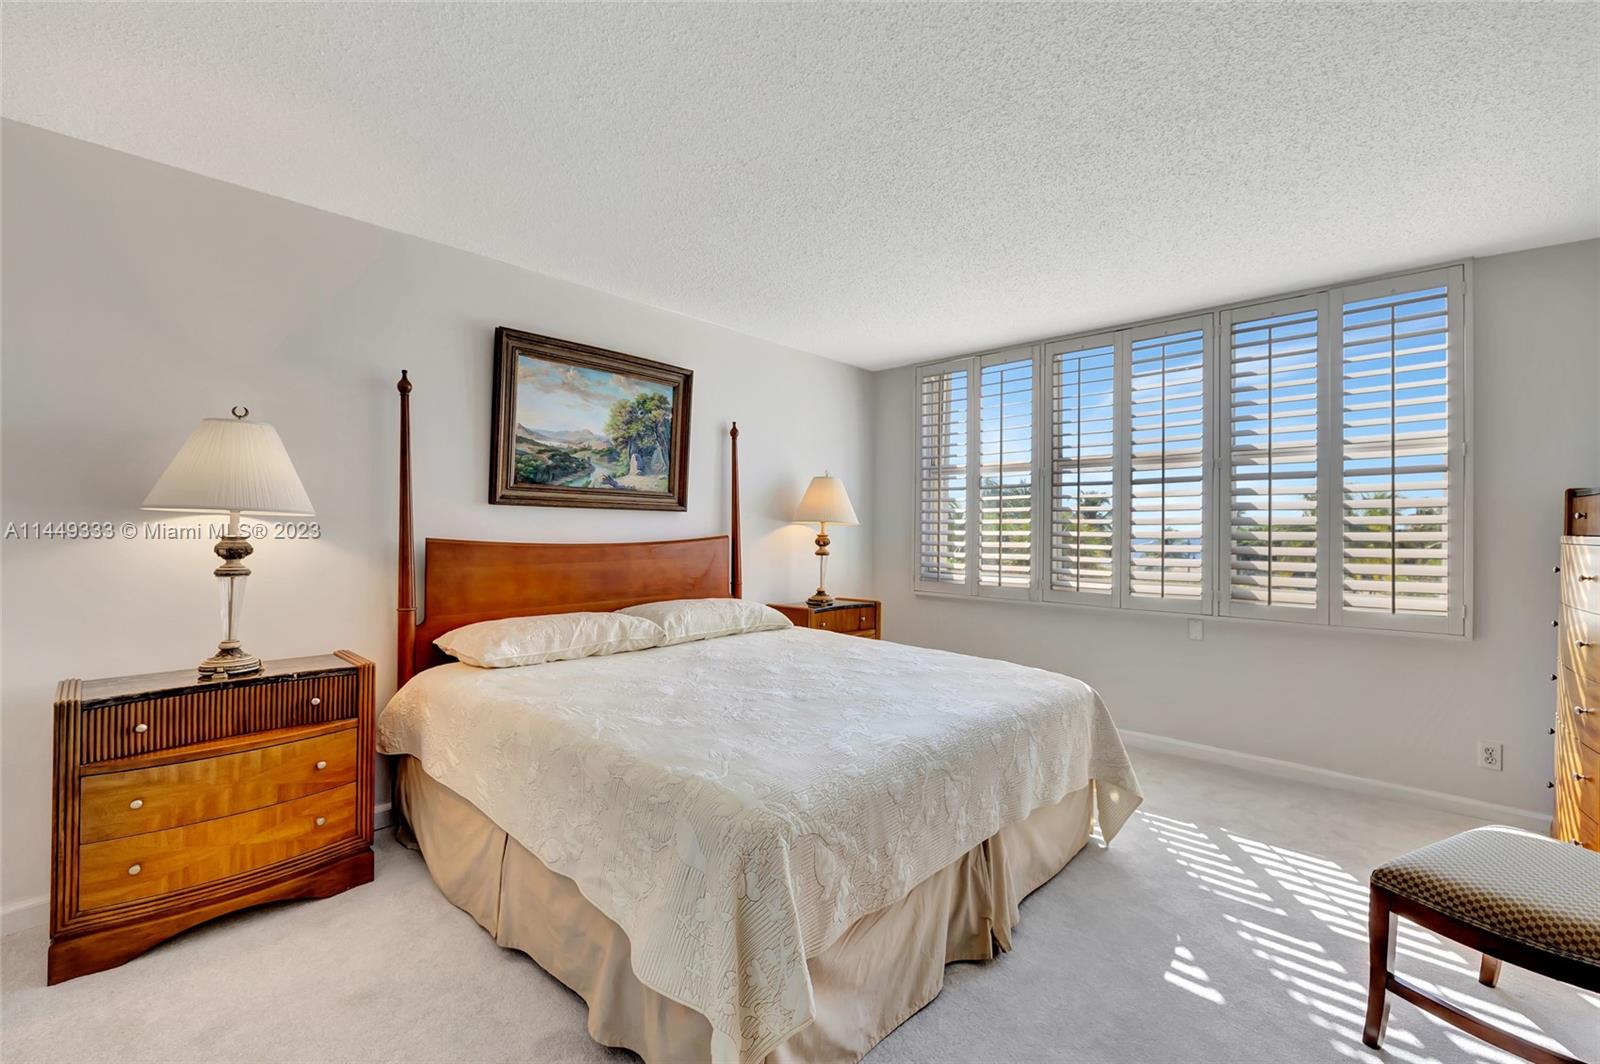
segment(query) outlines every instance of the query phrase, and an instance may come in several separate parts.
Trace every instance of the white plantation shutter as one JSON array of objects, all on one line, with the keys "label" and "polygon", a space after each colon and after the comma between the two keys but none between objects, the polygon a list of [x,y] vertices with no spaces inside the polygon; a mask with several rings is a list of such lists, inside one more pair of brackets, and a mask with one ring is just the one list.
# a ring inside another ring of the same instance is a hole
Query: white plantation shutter
[{"label": "white plantation shutter", "polygon": [[986,356],[981,360],[980,377],[978,495],[980,543],[977,583],[980,595],[998,590],[1014,597],[1027,597],[1032,585],[1034,486],[1034,450],[1035,360],[1031,349]]},{"label": "white plantation shutter", "polygon": [[917,369],[917,589],[921,591],[1464,635],[1470,633],[1471,514],[1467,438],[1469,407],[1468,266],[1458,265],[1138,326],[950,360]]},{"label": "white plantation shutter", "polygon": [[918,455],[919,477],[918,508],[917,586],[924,589],[965,590],[969,584],[968,546],[970,391],[972,360],[966,359],[922,369],[918,375]]},{"label": "white plantation shutter", "polygon": [[1341,313],[1340,332],[1342,484],[1339,601],[1342,624],[1459,633],[1465,629],[1460,570],[1464,557],[1459,515],[1462,508],[1465,412],[1461,347],[1464,274],[1460,267],[1348,288],[1333,293]]},{"label": "white plantation shutter", "polygon": [[1222,390],[1230,414],[1220,428],[1227,475],[1220,523],[1225,554],[1221,607],[1229,615],[1324,621],[1327,596],[1317,593],[1326,568],[1322,560],[1319,504],[1321,495],[1319,449],[1323,357],[1322,297],[1312,296],[1222,312],[1220,336],[1227,357]]},{"label": "white plantation shutter", "polygon": [[1209,315],[1128,331],[1128,471],[1127,604],[1147,608],[1210,613],[1206,544],[1206,495],[1209,485],[1207,356],[1210,343],[1211,319]]},{"label": "white plantation shutter", "polygon": [[1049,464],[1051,498],[1046,598],[1112,603],[1116,590],[1116,502],[1117,346],[1113,335],[1057,343],[1046,347],[1044,364],[1048,373],[1051,417]]}]

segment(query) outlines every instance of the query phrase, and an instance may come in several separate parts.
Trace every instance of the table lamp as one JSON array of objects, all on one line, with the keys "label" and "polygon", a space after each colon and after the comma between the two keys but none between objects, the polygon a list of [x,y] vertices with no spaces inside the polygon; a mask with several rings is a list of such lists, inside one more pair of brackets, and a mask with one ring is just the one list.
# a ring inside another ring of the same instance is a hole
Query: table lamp
[{"label": "table lamp", "polygon": [[240,533],[241,514],[264,516],[312,516],[312,506],[277,432],[271,425],[247,421],[248,409],[235,406],[232,419],[207,417],[191,434],[143,502],[143,509],[229,515],[228,530],[213,548],[224,563],[213,571],[219,582],[223,637],[216,653],[198,665],[203,679],[247,674],[261,669],[261,659],[242,650],[238,636],[248,569],[242,561],[253,552],[249,537]]},{"label": "table lamp", "polygon": [[795,516],[796,521],[819,524],[815,553],[819,558],[819,584],[815,594],[805,601],[811,607],[832,606],[836,600],[825,590],[827,560],[829,553],[830,538],[827,533],[827,524],[857,525],[859,522],[842,481],[826,473],[812,479],[800,503]]}]

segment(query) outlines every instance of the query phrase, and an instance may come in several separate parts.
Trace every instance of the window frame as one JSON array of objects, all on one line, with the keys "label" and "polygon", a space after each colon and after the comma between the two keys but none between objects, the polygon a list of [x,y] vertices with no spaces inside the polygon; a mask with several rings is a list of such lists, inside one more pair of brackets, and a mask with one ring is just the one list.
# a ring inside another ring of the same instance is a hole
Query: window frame
[{"label": "window frame", "polygon": [[[914,590],[920,594],[1023,601],[1036,599],[1039,582],[1039,541],[1041,497],[1038,487],[1042,394],[1039,382],[1041,344],[1024,344],[917,365],[912,402],[917,441],[913,448],[914,544],[913,554]],[[1031,395],[1033,479],[1030,519],[1030,582],[1026,587],[984,586],[980,578],[982,539],[980,488],[982,461],[982,374],[984,367],[1026,360],[1032,362],[1034,386]],[[922,478],[921,430],[923,382],[928,378],[959,370],[966,371],[966,428],[967,450],[964,477],[966,524],[964,547],[964,578],[961,582],[924,580],[921,562],[922,511],[921,506]]]},{"label": "window frame", "polygon": [[[1126,527],[1120,511],[1123,499],[1124,449],[1118,442],[1126,438],[1127,415],[1123,400],[1124,339],[1120,331],[1085,334],[1041,345],[1041,381],[1047,383],[1052,390],[1048,395],[1041,394],[1043,413],[1041,424],[1045,473],[1049,479],[1044,496],[1044,568],[1039,572],[1041,601],[1112,607],[1122,606],[1125,574],[1118,562],[1126,553]],[[1052,588],[1049,576],[1053,563],[1054,539],[1056,425],[1053,391],[1056,358],[1060,355],[1105,348],[1112,349],[1112,513],[1111,589],[1104,593]]]},{"label": "window frame", "polygon": [[[1337,306],[1342,339],[1344,304],[1440,286],[1447,291],[1447,450],[1449,458],[1446,480],[1447,502],[1446,520],[1449,611],[1442,617],[1388,614],[1349,609],[1343,605],[1342,552],[1335,550],[1333,589],[1338,598],[1329,620],[1332,626],[1470,637],[1471,503],[1470,447],[1467,423],[1470,418],[1470,342],[1467,337],[1468,263],[1342,285],[1329,290],[1330,315]],[[1343,507],[1343,436],[1336,433],[1340,447],[1336,462],[1339,472],[1339,509],[1341,536]],[[1342,381],[1342,341],[1337,360]],[[1342,410],[1342,382],[1338,393]]]},{"label": "window frame", "polygon": [[[971,543],[974,528],[971,491],[977,449],[973,446],[974,426],[975,360],[971,355],[917,366],[912,398],[913,420],[916,437],[912,455],[914,532],[913,557],[914,589],[917,593],[956,596],[971,596],[976,582],[976,568],[971,563]],[[963,577],[962,581],[928,580],[923,577],[922,556],[922,508],[923,476],[922,449],[923,383],[927,378],[939,376],[956,370],[966,370],[966,434],[968,442],[964,479],[966,529],[964,542]]]},{"label": "window frame", "polygon": [[[1215,537],[1212,527],[1216,514],[1215,432],[1216,419],[1214,371],[1216,360],[1215,313],[1204,313],[1150,322],[1121,330],[1124,349],[1120,373],[1126,423],[1119,449],[1125,456],[1124,474],[1119,484],[1122,490],[1124,544],[1119,566],[1123,581],[1122,608],[1142,611],[1208,615],[1213,613],[1215,554]],[[1202,336],[1201,388],[1202,392],[1201,451],[1201,584],[1199,597],[1183,599],[1136,595],[1131,591],[1132,489],[1132,347],[1142,340],[1199,330]]]},{"label": "window frame", "polygon": [[[1217,426],[1217,465],[1215,538],[1218,542],[1216,596],[1217,616],[1284,621],[1301,624],[1329,625],[1333,595],[1329,581],[1336,577],[1342,488],[1339,465],[1325,460],[1325,443],[1338,435],[1338,406],[1329,400],[1340,379],[1333,353],[1329,289],[1223,309],[1218,312],[1219,351],[1215,366],[1219,404],[1226,395],[1226,403],[1219,407]],[[1317,605],[1311,609],[1236,601],[1232,597],[1232,566],[1231,513],[1233,484],[1232,449],[1232,331],[1234,324],[1309,310],[1317,311],[1317,444],[1316,449],[1318,506],[1316,571]]]},{"label": "window frame", "polygon": [[[1040,411],[1041,401],[1039,344],[1025,344],[994,350],[975,356],[975,387],[969,395],[969,415],[972,425],[969,431],[969,479],[968,492],[976,537],[970,540],[977,548],[976,565],[969,556],[974,597],[1011,600],[1030,600],[1035,598],[1040,581],[1038,540],[1040,508],[1039,476],[1040,470]],[[982,580],[981,563],[983,541],[981,501],[982,441],[982,374],[987,367],[1023,361],[1032,362],[1032,385],[1030,399],[1031,434],[1030,529],[1029,546],[1030,556],[1029,583],[1025,586],[985,585]]]},{"label": "window frame", "polygon": [[[918,594],[1256,621],[1283,621],[1327,629],[1471,639],[1473,630],[1474,455],[1473,450],[1473,260],[1467,259],[1229,303],[1190,313],[1077,332],[913,366],[913,414],[913,591]],[[1449,338],[1447,518],[1450,610],[1443,618],[1374,613],[1344,608],[1342,568],[1343,490],[1342,392],[1344,303],[1441,285],[1448,289],[1447,334]],[[1230,601],[1231,546],[1227,515],[1231,512],[1232,470],[1232,324],[1315,304],[1318,312],[1318,497],[1317,607],[1313,610]],[[1204,494],[1202,593],[1198,600],[1165,600],[1129,594],[1131,491],[1131,349],[1135,340],[1181,331],[1202,322],[1205,347],[1203,460]],[[1058,354],[1111,345],[1114,363],[1113,485],[1115,489],[1111,593],[1054,590],[1050,587],[1055,493],[1054,360]],[[977,485],[981,454],[981,373],[983,365],[1010,360],[1032,349],[1034,442],[1031,579],[1029,588],[980,588],[978,581]],[[957,368],[968,369],[968,559],[964,584],[921,579],[921,390],[924,377]]]}]

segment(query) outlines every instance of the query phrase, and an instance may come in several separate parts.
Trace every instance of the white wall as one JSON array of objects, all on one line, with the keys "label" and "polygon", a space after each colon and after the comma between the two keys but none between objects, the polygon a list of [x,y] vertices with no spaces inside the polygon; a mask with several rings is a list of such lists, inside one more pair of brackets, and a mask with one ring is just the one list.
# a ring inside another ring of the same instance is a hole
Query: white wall
[{"label": "white wall", "polygon": [[[1600,417],[1594,404],[1600,376],[1600,240],[1481,259],[1475,266],[1476,592],[1472,641],[1319,628],[1283,623],[1205,618],[1203,642],[1188,641],[1186,617],[1078,607],[1025,605],[913,595],[912,371],[903,369],[875,374],[876,471],[873,529],[876,592],[885,602],[885,631],[894,640],[1013,660],[1070,673],[1099,688],[1120,727],[1528,810],[1548,810],[1555,643],[1551,627],[1557,593],[1551,569],[1556,560],[1563,488],[1600,483]],[[1474,767],[1474,742],[1479,739],[1505,742],[1505,771],[1496,774]]]},{"label": "white wall", "polygon": [[[809,477],[829,466],[864,501],[870,499],[869,374],[701,322],[8,121],[3,127],[3,486],[0,521],[163,520],[137,506],[196,422],[242,403],[279,430],[318,511],[320,541],[257,544],[243,635],[247,649],[271,658],[349,648],[378,661],[380,706],[392,691],[398,370],[412,374],[417,536],[594,541],[684,537],[726,531],[726,426],[740,421],[747,598],[792,600],[814,588],[813,531],[786,522]],[[51,699],[58,679],[186,668],[207,655],[218,640],[210,542],[3,542],[3,673],[0,677],[5,905],[22,906],[48,889]],[[659,359],[695,370],[688,514],[489,506],[486,502],[493,327],[503,324]],[[836,530],[831,584],[839,591],[865,592],[868,538],[853,528]]]},{"label": "white wall", "polygon": [[[348,647],[379,661],[380,700],[393,684],[395,378],[401,366],[413,372],[418,534],[555,541],[669,538],[724,530],[727,419],[741,421],[748,598],[769,600],[809,592],[814,573],[807,529],[785,521],[807,478],[827,465],[848,482],[867,525],[835,532],[834,590],[882,596],[888,637],[1070,671],[1101,688],[1121,726],[1527,809],[1544,808],[1550,757],[1553,565],[1562,487],[1600,482],[1600,240],[1484,259],[1476,263],[1476,638],[1468,642],[1207,618],[1204,642],[1188,642],[1183,617],[938,599],[912,595],[909,370],[869,374],[642,305],[10,122],[3,125],[3,327],[0,331],[0,522],[163,519],[136,506],[197,419],[242,402],[280,430],[319,511],[321,541],[259,544],[245,623],[246,646],[271,657]],[[8,908],[39,898],[48,883],[50,702],[57,679],[189,667],[215,645],[213,561],[207,542],[10,542],[0,543],[0,823],[4,845],[0,897]],[[485,500],[492,329],[501,323],[661,359],[696,369],[689,514],[650,514],[489,506]],[[1472,743],[1479,738],[1505,741],[1505,773],[1473,768]]]}]

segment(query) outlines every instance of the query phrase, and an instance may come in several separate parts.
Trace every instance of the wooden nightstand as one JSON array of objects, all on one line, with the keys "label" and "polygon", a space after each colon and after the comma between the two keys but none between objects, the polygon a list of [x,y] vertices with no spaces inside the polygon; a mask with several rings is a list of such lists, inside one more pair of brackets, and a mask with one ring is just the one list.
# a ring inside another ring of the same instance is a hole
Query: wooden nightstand
[{"label": "wooden nightstand", "polygon": [[771,604],[772,608],[782,613],[796,626],[831,631],[844,634],[876,639],[881,638],[881,603],[876,600],[837,598],[833,606],[813,607],[803,603]]},{"label": "wooden nightstand", "polygon": [[53,859],[48,980],[51,984],[119,965],[183,930],[226,913],[270,901],[328,896],[373,879],[374,666],[370,661],[341,650],[332,655],[271,661],[249,676],[201,681],[193,670],[86,681],[62,680],[54,707]]}]

